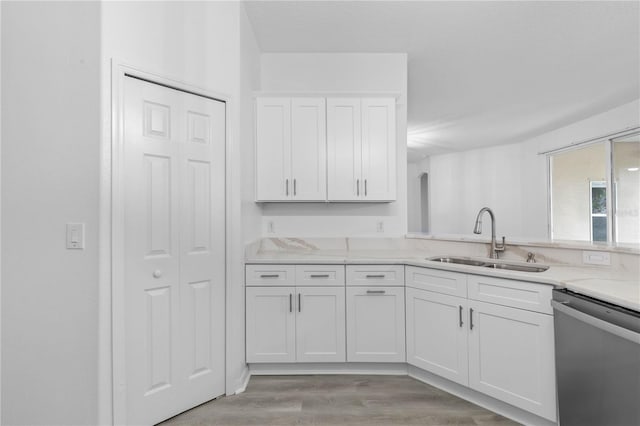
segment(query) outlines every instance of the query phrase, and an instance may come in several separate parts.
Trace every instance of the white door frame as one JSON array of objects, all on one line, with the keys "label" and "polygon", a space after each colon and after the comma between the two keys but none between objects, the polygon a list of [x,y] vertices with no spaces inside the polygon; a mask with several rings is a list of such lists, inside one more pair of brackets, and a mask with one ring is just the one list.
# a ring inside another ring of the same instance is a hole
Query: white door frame
[{"label": "white door frame", "polygon": [[110,138],[104,130],[101,146],[100,175],[99,266],[99,322],[98,397],[98,424],[126,424],[126,381],[124,344],[125,338],[123,305],[113,303],[124,295],[124,192],[123,188],[124,130],[123,122],[124,100],[124,78],[128,75],[171,88],[225,102],[225,266],[225,382],[229,383],[227,367],[230,347],[228,327],[230,322],[228,306],[230,294],[228,280],[231,275],[230,261],[232,245],[230,223],[232,202],[231,191],[231,148],[230,138],[232,102],[231,96],[143,70],[114,58],[111,62],[111,105]]}]

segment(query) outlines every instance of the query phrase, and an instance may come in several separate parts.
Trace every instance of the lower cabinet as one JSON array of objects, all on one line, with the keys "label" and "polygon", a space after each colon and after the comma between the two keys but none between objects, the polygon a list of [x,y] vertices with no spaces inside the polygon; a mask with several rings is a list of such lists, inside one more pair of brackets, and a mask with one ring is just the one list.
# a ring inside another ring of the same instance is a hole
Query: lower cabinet
[{"label": "lower cabinet", "polygon": [[[548,314],[444,294],[407,286],[407,362],[415,366],[550,420],[556,421],[554,349],[553,344],[553,317]],[[522,289],[536,284],[492,278],[492,287],[487,286],[480,293],[477,288],[476,279],[469,276],[469,293],[490,297],[494,291],[497,297],[506,293],[504,288],[512,288],[508,298],[502,297],[505,304],[518,301],[519,292],[531,293],[531,288]]]},{"label": "lower cabinet", "polygon": [[369,287],[347,287],[347,362],[406,362],[405,349],[405,306],[404,287],[373,286]]},{"label": "lower cabinet", "polygon": [[489,303],[469,300],[470,319],[469,342],[469,385],[473,389],[548,419],[556,420],[555,372],[553,338],[553,316]]},{"label": "lower cabinet", "polygon": [[411,288],[407,288],[406,307],[407,355],[407,363],[431,372],[465,386],[469,385],[468,374],[468,349],[467,324],[468,320],[467,299],[459,297]]},{"label": "lower cabinet", "polygon": [[247,363],[329,362],[345,362],[345,288],[341,287],[246,287],[246,331]]}]

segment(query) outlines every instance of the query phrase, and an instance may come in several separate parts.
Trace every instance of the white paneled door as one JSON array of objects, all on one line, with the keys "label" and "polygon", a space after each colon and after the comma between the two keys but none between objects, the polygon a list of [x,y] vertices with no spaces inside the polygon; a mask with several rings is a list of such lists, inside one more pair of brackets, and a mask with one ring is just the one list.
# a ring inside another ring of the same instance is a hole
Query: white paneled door
[{"label": "white paneled door", "polygon": [[126,76],[124,88],[124,180],[125,208],[124,217],[125,277],[124,304],[126,391],[126,424],[154,424],[224,393],[225,385],[225,103]]}]

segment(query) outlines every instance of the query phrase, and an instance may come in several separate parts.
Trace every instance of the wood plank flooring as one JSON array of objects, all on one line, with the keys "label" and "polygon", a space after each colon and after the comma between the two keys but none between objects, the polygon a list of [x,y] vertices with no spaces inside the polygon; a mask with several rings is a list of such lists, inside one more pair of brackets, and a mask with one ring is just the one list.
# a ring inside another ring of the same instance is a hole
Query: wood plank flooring
[{"label": "wood plank flooring", "polygon": [[406,376],[354,375],[317,375],[313,376],[252,376],[245,393],[211,401],[161,423],[162,426],[249,425],[428,425],[458,425],[495,426],[517,425],[513,421],[466,401]]}]

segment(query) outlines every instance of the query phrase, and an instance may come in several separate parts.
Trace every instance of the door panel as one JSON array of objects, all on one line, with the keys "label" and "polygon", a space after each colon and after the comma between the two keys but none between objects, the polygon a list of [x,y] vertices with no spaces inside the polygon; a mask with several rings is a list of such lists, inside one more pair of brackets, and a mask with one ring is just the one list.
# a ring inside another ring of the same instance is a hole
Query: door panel
[{"label": "door panel", "polygon": [[468,382],[468,364],[467,325],[467,299],[410,288],[407,288],[407,325],[407,359],[408,363],[466,386]]},{"label": "door panel", "polygon": [[297,362],[345,362],[346,358],[345,352],[345,291],[344,287],[297,287],[297,293],[299,297],[296,318],[296,332]]},{"label": "door panel", "polygon": [[364,180],[364,198],[369,201],[396,200],[396,133],[395,100],[391,98],[363,98],[362,103],[362,176]]},{"label": "door panel", "polygon": [[293,98],[291,108],[291,166],[292,170],[291,174],[292,182],[291,192],[293,200],[304,201],[326,201],[326,114],[324,98]]},{"label": "door panel", "polygon": [[328,197],[329,201],[343,201],[359,199],[363,192],[361,145],[361,107],[359,98],[327,98],[327,143]]},{"label": "door panel", "polygon": [[347,315],[347,362],[405,362],[405,300],[403,287],[347,287],[347,299],[346,303]]},{"label": "door panel", "polygon": [[468,305],[473,311],[472,317],[473,327],[469,332],[469,384],[474,389],[546,418],[555,420],[555,392],[553,334],[553,317],[549,315],[470,300]]},{"label": "door panel", "polygon": [[125,78],[124,145],[125,219],[124,239],[125,251],[125,355],[127,400],[126,419],[129,424],[147,424],[156,423],[224,393],[225,241],[225,104],[220,102],[131,78]]},{"label": "door panel", "polygon": [[294,362],[296,357],[295,348],[295,324],[294,301],[295,287],[246,287],[246,357],[248,363],[259,362]]},{"label": "door panel", "polygon": [[256,200],[261,201],[270,201],[287,200],[292,197],[291,166],[291,100],[287,98],[258,98],[256,116]]}]

